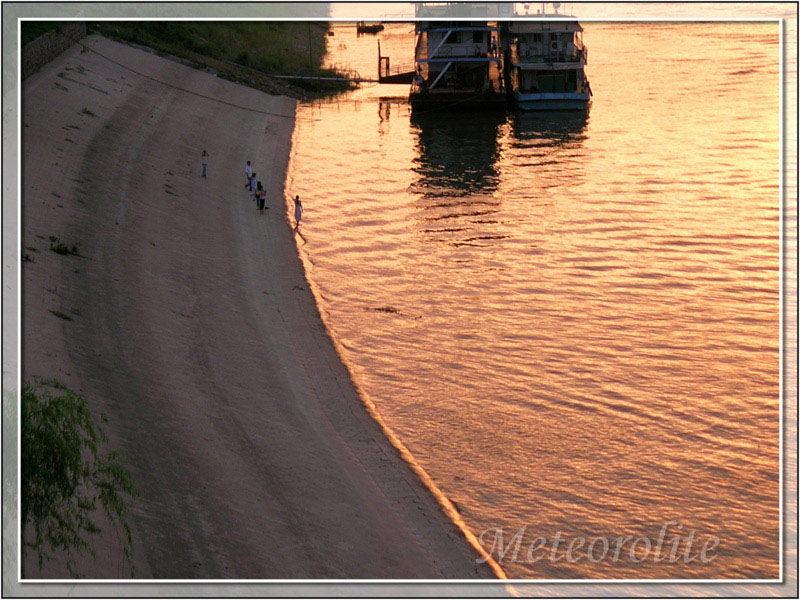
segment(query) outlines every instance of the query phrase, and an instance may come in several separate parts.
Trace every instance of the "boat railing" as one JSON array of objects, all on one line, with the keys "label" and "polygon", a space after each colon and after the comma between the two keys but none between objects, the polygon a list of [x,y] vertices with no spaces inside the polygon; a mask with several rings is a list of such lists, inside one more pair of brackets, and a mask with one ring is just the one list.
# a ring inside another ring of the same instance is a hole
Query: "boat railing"
[{"label": "boat railing", "polygon": [[495,94],[493,93],[503,92],[503,90],[493,84],[474,88],[455,85],[451,82],[438,85],[433,89],[430,89],[425,81],[420,78],[415,78],[411,86],[410,92],[412,95],[423,94],[428,94],[435,96],[462,95],[466,93],[472,93],[476,95]]},{"label": "boat railing", "polygon": [[[500,57],[494,55],[488,50],[479,47],[479,50],[470,50],[464,46],[456,47],[451,47],[443,46],[438,49],[434,55],[430,56],[430,60],[439,59],[443,60],[452,59],[468,59],[495,60],[499,61]],[[429,58],[426,48],[419,48],[417,54],[417,60],[425,60]]]},{"label": "boat railing", "polygon": [[584,46],[577,48],[570,52],[564,51],[552,51],[545,53],[535,53],[528,51],[521,54],[516,48],[512,52],[512,61],[519,64],[532,63],[581,63],[586,64],[588,57],[588,49]]},{"label": "boat railing", "polygon": [[420,62],[425,62],[429,60],[439,60],[444,61],[452,59],[470,59],[496,61],[500,62],[500,57],[498,52],[493,53],[487,43],[470,45],[468,44],[449,44],[440,42],[433,50],[429,50],[429,41],[426,32],[417,37],[415,49],[415,61]]}]

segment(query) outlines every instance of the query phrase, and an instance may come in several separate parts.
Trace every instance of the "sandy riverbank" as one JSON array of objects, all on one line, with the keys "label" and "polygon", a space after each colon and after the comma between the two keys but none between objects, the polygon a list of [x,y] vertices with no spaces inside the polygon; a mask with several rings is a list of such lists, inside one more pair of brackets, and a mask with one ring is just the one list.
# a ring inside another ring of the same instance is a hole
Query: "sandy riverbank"
[{"label": "sandy riverbank", "polygon": [[[294,101],[243,87],[95,35],[84,41],[110,59],[74,47],[23,83],[23,251],[35,260],[23,265],[23,381],[54,376],[85,396],[95,414],[107,413],[111,440],[127,455],[141,494],[131,506],[138,578],[441,578],[493,577],[488,567],[476,565],[476,554],[367,413],[327,335],[305,278],[285,212],[283,185],[294,119]],[[97,578],[125,576],[125,569],[112,534],[107,531],[98,561],[87,563],[83,574]],[[243,165],[249,159],[268,191],[270,210],[259,216],[243,189]],[[59,255],[47,250],[51,234],[78,248],[81,257]],[[200,152],[209,150],[209,179],[200,178]],[[70,315],[71,322],[52,315],[51,309]],[[42,576],[62,575],[51,567]]]}]

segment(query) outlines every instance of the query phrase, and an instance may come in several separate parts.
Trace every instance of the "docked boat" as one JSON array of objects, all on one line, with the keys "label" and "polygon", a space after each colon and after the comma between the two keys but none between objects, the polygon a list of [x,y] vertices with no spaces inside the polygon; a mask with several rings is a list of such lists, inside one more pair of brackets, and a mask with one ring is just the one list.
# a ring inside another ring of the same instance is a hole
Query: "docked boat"
[{"label": "docked boat", "polygon": [[585,70],[588,54],[582,38],[583,29],[575,19],[556,13],[546,15],[543,11],[535,16],[543,19],[513,21],[505,24],[508,43],[505,47],[505,77],[514,103],[522,110],[588,110],[591,100],[592,92]]},{"label": "docked boat", "polygon": [[431,18],[447,16],[451,6],[431,3],[420,3],[416,5],[416,18],[422,18],[414,23],[417,37],[415,52],[415,74],[408,99],[413,109],[423,106],[463,108],[475,107],[504,108],[507,102],[502,73],[502,58],[499,49],[499,27],[497,22],[425,20]]}]

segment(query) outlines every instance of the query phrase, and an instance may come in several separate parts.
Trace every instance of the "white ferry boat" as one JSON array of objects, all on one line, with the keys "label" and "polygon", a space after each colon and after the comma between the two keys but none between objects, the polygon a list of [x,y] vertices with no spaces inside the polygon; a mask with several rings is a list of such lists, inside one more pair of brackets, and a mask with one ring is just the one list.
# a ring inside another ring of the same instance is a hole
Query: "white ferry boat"
[{"label": "white ferry boat", "polygon": [[521,110],[588,110],[591,100],[592,92],[585,70],[588,53],[582,39],[583,28],[574,17],[558,14],[559,3],[553,3],[554,11],[547,15],[545,6],[531,19],[507,22],[506,72],[513,101]]}]

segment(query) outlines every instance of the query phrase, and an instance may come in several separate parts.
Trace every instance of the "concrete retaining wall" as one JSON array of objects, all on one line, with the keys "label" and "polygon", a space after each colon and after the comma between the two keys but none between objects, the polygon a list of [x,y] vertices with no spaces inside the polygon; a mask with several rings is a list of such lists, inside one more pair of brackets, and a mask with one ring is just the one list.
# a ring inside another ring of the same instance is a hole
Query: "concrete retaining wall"
[{"label": "concrete retaining wall", "polygon": [[82,22],[67,22],[60,25],[59,29],[48,32],[29,43],[22,50],[22,60],[21,71],[22,79],[26,78],[37,71],[44,65],[66,50],[79,40],[86,36],[86,24]]}]

